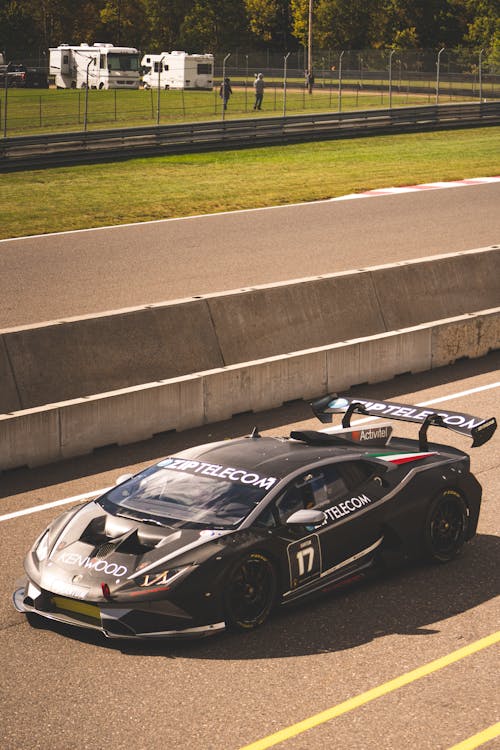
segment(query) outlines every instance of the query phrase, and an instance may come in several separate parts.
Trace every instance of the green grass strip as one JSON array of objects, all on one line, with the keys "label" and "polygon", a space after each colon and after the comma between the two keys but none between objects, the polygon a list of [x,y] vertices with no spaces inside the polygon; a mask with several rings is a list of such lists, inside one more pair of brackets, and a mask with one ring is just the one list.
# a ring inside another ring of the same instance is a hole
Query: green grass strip
[{"label": "green grass strip", "polygon": [[123,162],[0,174],[1,215],[0,238],[110,225],[331,198],[342,195],[376,188],[500,175],[500,126],[453,131],[328,141],[285,146],[138,159]]}]

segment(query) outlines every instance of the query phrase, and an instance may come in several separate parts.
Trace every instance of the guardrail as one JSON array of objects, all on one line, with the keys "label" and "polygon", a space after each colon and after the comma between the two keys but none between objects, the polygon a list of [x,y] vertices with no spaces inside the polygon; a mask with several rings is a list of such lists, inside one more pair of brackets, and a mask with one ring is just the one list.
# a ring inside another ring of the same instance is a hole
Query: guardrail
[{"label": "guardrail", "polygon": [[384,109],[264,118],[198,122],[169,125],[11,137],[0,138],[0,171],[6,171],[170,154],[270,145],[375,135],[494,125],[500,124],[500,102],[485,102]]}]

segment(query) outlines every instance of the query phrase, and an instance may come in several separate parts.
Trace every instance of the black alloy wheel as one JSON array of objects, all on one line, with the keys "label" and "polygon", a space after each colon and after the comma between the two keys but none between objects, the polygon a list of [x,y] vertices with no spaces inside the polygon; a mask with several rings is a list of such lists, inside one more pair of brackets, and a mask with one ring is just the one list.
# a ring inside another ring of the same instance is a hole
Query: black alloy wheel
[{"label": "black alloy wheel", "polygon": [[277,581],[275,569],[270,560],[264,554],[253,552],[238,562],[230,572],[226,586],[225,600],[226,606],[226,618],[228,626],[238,629],[249,630],[257,627],[265,621],[270,613],[276,597]]},{"label": "black alloy wheel", "polygon": [[429,560],[436,562],[448,562],[457,556],[465,542],[468,520],[468,509],[465,501],[459,493],[453,490],[445,490],[431,504],[427,517],[425,529],[425,539],[426,555]]}]

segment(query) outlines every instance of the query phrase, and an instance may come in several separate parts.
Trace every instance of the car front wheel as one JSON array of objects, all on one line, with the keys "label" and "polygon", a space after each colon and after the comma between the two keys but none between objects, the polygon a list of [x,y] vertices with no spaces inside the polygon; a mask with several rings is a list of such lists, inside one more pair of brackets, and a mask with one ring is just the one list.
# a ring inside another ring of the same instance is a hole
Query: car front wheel
[{"label": "car front wheel", "polygon": [[226,619],[228,626],[236,629],[247,630],[255,628],[262,624],[270,614],[276,597],[277,583],[276,573],[272,563],[264,554],[253,552],[237,562],[230,572],[226,585],[225,597],[226,611]]},{"label": "car front wheel", "polygon": [[466,502],[460,494],[454,490],[444,490],[431,504],[427,515],[424,533],[424,541],[426,556],[431,562],[448,562],[457,556],[465,542],[468,520],[468,511]]}]

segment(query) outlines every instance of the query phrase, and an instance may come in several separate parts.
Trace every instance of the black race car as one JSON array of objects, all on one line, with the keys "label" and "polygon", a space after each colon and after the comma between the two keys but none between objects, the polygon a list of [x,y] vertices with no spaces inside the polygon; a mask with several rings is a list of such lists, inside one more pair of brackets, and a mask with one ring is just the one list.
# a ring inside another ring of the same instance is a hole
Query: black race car
[{"label": "black race car", "polygon": [[[26,583],[13,594],[17,611],[101,631],[107,636],[134,638],[207,635],[232,627],[251,630],[265,621],[275,604],[286,605],[318,592],[330,590],[366,575],[374,566],[386,560],[423,557],[438,562],[450,561],[476,532],[481,502],[481,486],[470,472],[469,456],[456,448],[428,442],[429,425],[446,427],[473,438],[473,446],[485,443],[496,430],[496,419],[483,420],[467,414],[333,395],[314,401],[312,408],[321,421],[331,421],[333,413],[345,412],[340,430],[291,432],[290,437],[261,437],[256,430],[248,437],[198,446],[168,457],[118,484],[97,499],[63,513],[41,534],[25,559]],[[350,424],[354,413],[421,423],[419,440],[393,437],[389,423]]]}]

